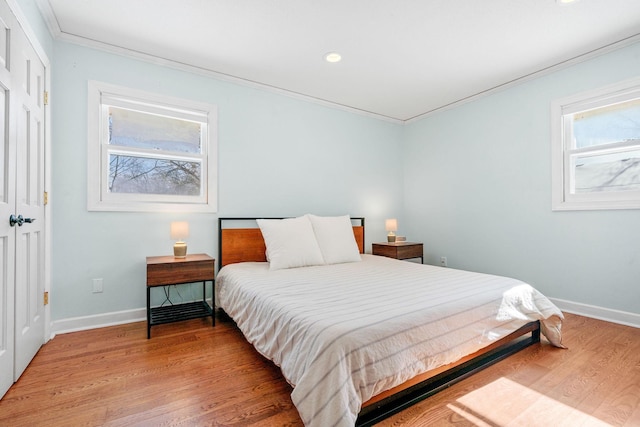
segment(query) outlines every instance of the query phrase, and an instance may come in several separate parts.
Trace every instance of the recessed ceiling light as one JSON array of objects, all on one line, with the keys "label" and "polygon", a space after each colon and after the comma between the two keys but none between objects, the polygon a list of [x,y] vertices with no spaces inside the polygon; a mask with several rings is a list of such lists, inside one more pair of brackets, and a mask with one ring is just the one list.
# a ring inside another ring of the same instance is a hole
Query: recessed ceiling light
[{"label": "recessed ceiling light", "polygon": [[325,57],[324,57],[327,62],[334,63],[340,62],[342,57],[341,56],[339,53],[335,52],[330,52],[325,55]]},{"label": "recessed ceiling light", "polygon": [[579,1],[577,0],[556,0],[558,4],[568,4],[573,3]]}]

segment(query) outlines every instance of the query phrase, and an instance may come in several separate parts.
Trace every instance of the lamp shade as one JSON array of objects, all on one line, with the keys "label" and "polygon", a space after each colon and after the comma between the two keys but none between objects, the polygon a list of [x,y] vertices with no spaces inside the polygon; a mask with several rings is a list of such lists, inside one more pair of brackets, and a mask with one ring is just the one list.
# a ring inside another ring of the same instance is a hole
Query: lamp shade
[{"label": "lamp shade", "polygon": [[385,223],[385,227],[386,231],[397,231],[398,228],[397,219],[386,219]]},{"label": "lamp shade", "polygon": [[189,237],[189,226],[188,222],[184,221],[180,221],[176,222],[171,222],[171,240],[183,240]]}]

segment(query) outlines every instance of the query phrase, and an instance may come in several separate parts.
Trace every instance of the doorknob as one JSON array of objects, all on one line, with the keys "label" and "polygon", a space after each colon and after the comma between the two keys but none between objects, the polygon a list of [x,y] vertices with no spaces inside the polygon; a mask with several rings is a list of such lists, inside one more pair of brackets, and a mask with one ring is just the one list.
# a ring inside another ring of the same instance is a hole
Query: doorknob
[{"label": "doorknob", "polygon": [[16,217],[14,214],[11,214],[9,219],[10,225],[12,227],[16,225],[21,226],[26,222],[27,223],[31,223],[36,220],[34,219],[36,218],[24,218],[21,214]]},{"label": "doorknob", "polygon": [[9,219],[10,225],[10,226],[14,227],[17,223],[20,227],[23,224],[24,220],[22,216],[20,214],[17,218],[14,214],[11,214]]}]

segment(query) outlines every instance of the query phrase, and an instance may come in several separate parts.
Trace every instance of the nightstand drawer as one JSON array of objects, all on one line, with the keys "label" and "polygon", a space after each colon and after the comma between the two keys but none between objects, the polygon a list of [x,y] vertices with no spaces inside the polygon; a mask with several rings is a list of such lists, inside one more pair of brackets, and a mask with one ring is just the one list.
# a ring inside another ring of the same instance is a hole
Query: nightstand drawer
[{"label": "nightstand drawer", "polygon": [[214,279],[214,259],[204,255],[197,255],[189,255],[184,259],[177,259],[173,256],[151,257],[147,257],[147,286],[154,286],[205,281],[209,281]]},{"label": "nightstand drawer", "polygon": [[406,259],[419,258],[423,261],[423,243],[401,242],[396,242],[394,243],[374,243],[372,246],[372,254],[393,258],[401,260]]},{"label": "nightstand drawer", "polygon": [[423,244],[411,244],[409,245],[397,246],[397,259],[420,258],[423,256]]}]

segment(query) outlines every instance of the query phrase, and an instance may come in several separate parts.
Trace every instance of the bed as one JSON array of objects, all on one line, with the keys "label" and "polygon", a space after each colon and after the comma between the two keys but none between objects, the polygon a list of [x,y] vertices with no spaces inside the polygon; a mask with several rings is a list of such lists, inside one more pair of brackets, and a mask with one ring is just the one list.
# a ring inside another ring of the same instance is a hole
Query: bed
[{"label": "bed", "polygon": [[[562,312],[531,286],[515,279],[395,260],[364,253],[364,218],[320,217],[307,215],[303,217],[281,219],[219,218],[219,270],[216,280],[216,298],[221,309],[234,320],[248,341],[264,356],[281,368],[284,377],[293,386],[292,399],[306,426],[339,426],[370,425],[529,345],[539,342],[541,331],[553,346],[562,347],[561,334]],[[237,226],[247,221],[254,224],[250,227]]]}]

